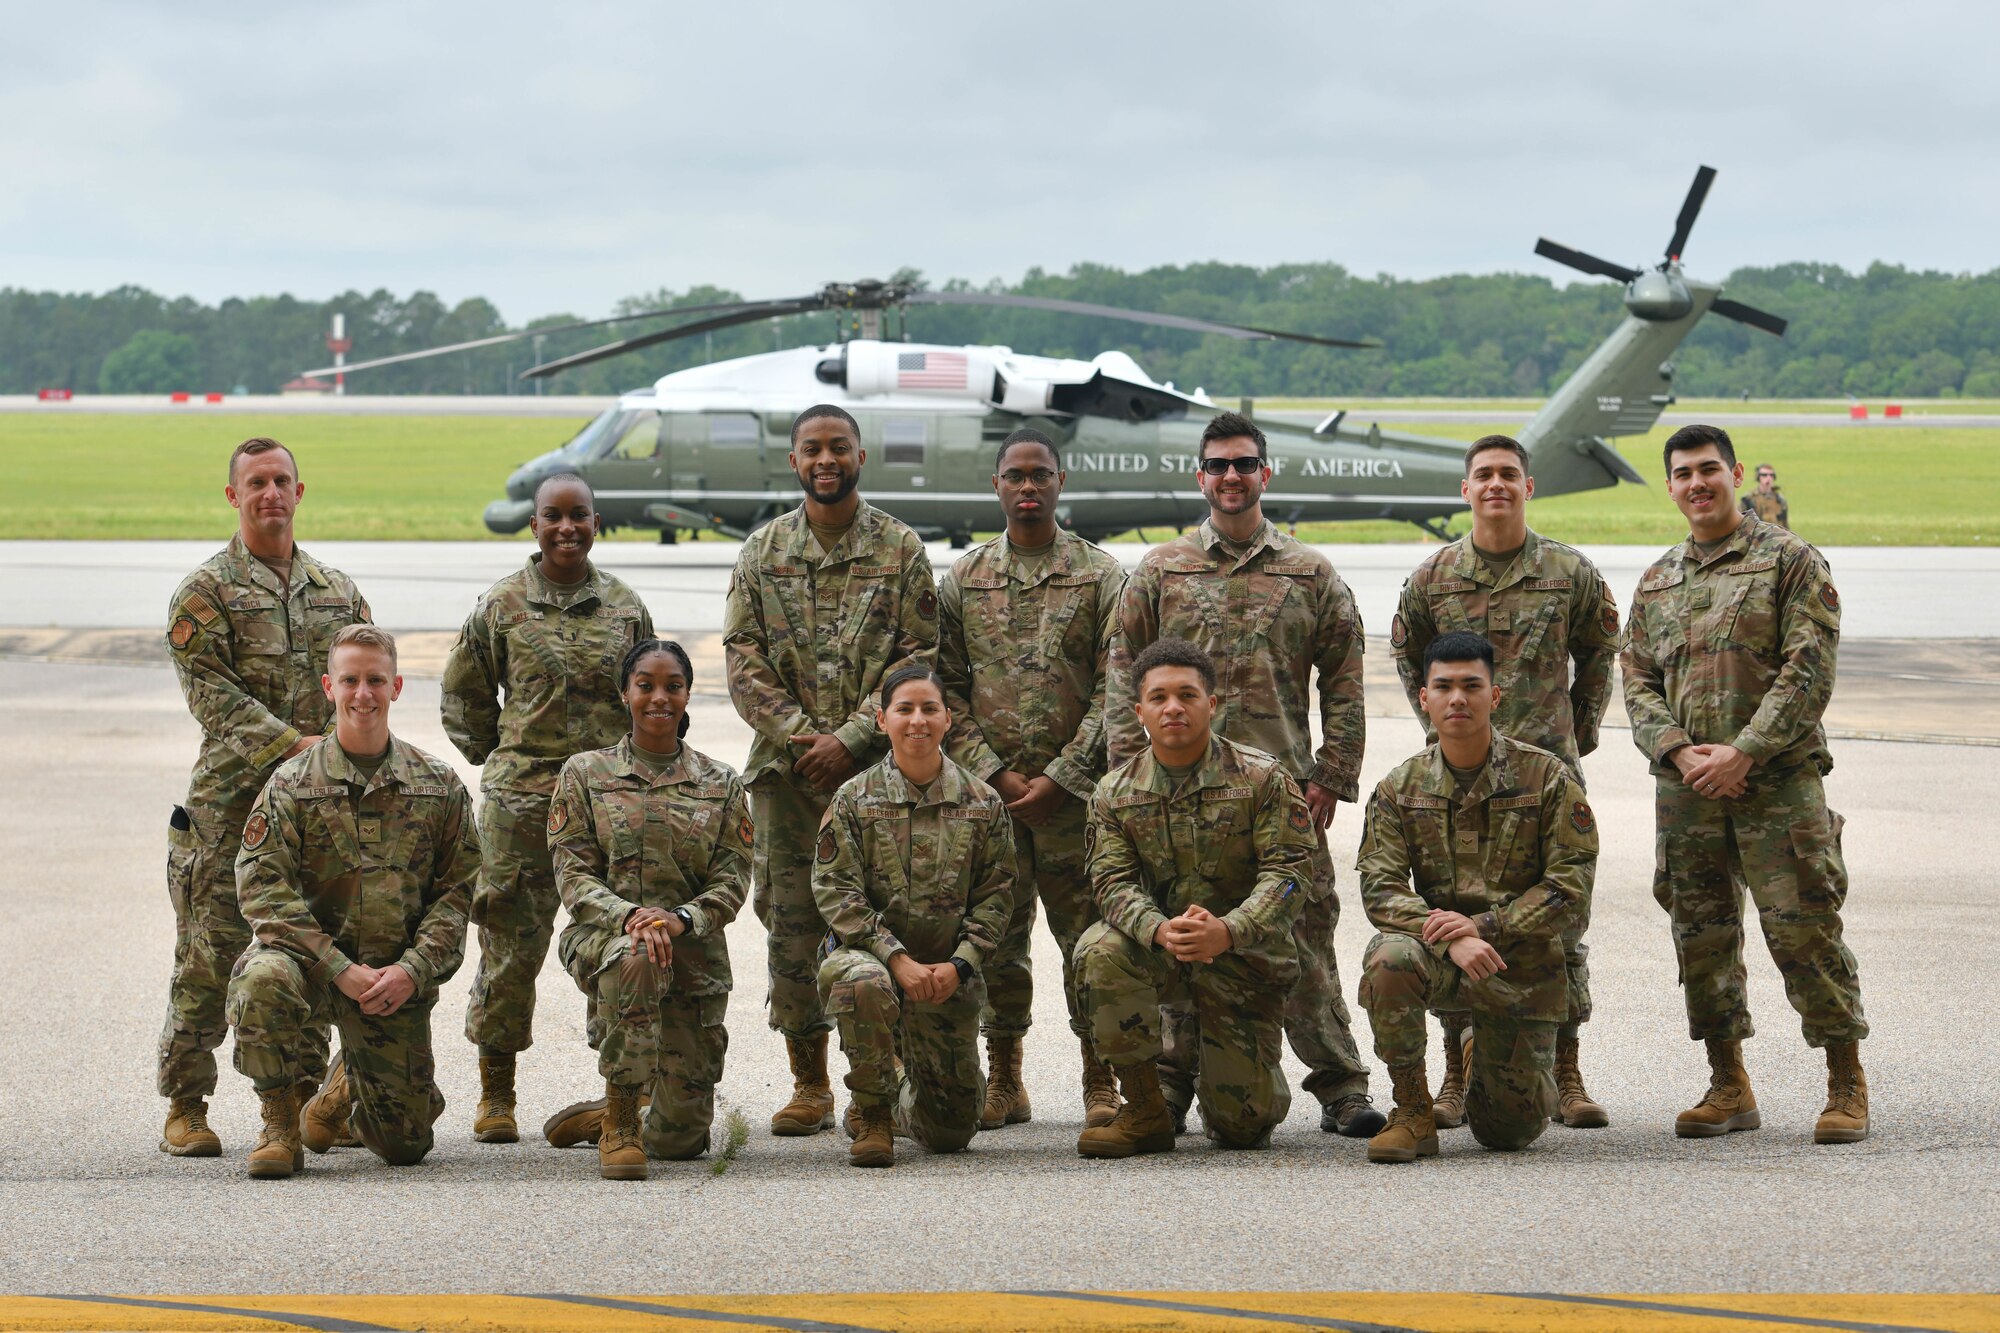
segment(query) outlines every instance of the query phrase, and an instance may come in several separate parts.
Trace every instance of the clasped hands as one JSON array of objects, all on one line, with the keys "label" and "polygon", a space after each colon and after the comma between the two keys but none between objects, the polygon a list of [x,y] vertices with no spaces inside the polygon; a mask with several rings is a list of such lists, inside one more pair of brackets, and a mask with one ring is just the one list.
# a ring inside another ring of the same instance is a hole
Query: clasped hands
[{"label": "clasped hands", "polygon": [[956,966],[948,960],[938,964],[923,964],[916,961],[906,952],[899,952],[891,956],[888,966],[893,979],[907,998],[922,1003],[940,1004],[950,999],[959,988],[960,980]]},{"label": "clasped hands", "polygon": [[1180,915],[1166,921],[1156,929],[1153,943],[1167,951],[1179,962],[1207,964],[1234,947],[1233,936],[1226,922],[1198,904],[1189,904]]},{"label": "clasped hands", "polygon": [[1468,916],[1458,912],[1434,908],[1429,913],[1423,926],[1421,938],[1428,945],[1447,942],[1447,955],[1471,981],[1483,980],[1507,969],[1507,965],[1493,946],[1479,935],[1478,927]]},{"label": "clasped hands", "polygon": [[1750,755],[1728,744],[1690,744],[1674,749],[1667,757],[1680,771],[1687,786],[1704,796],[1713,799],[1735,799],[1747,791],[1747,778],[1754,762]]},{"label": "clasped hands", "polygon": [[794,762],[793,769],[798,776],[821,791],[833,791],[856,771],[854,757],[838,737],[830,733],[807,733],[789,737],[789,743],[803,751]]},{"label": "clasped hands", "polygon": [[1003,800],[1009,813],[1031,827],[1038,828],[1046,827],[1072,795],[1052,778],[1042,774],[1031,778],[1012,770],[1003,770],[993,776],[991,784]]},{"label": "clasped hands", "polygon": [[351,964],[336,975],[333,983],[336,989],[355,1002],[363,1014],[371,1016],[391,1016],[416,993],[416,984],[411,974],[398,963],[377,969],[357,962]]},{"label": "clasped hands", "polygon": [[672,961],[672,940],[685,932],[686,927],[679,917],[657,908],[639,907],[627,914],[623,930],[643,947],[653,963],[662,968],[670,966]]}]

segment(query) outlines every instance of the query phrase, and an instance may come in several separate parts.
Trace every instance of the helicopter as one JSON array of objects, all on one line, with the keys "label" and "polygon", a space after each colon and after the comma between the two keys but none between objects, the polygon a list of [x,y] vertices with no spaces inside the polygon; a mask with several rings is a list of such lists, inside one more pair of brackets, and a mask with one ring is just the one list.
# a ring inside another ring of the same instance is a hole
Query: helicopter
[{"label": "helicopter", "polygon": [[[752,320],[824,310],[852,312],[857,336],[833,343],[747,356],[670,373],[619,400],[560,447],[520,465],[482,517],[490,531],[509,534],[526,527],[540,480],[559,471],[576,471],[591,483],[606,527],[654,527],[664,543],[703,531],[738,540],[800,500],[788,457],[792,419],[804,407],[825,401],[846,408],[860,425],[863,494],[926,538],[963,546],[995,520],[991,464],[999,442],[1022,425],[1040,428],[1058,443],[1068,477],[1056,518],[1091,541],[1145,528],[1183,529],[1207,513],[1194,479],[1200,431],[1222,407],[1203,393],[1154,382],[1124,351],[1108,351],[1088,361],[1023,354],[1002,346],[924,344],[884,337],[885,318],[922,305],[998,305],[1098,316],[1251,340],[1285,340],[1354,348],[1374,344],[1042,297],[917,289],[912,283],[871,281],[826,286],[805,296],[637,313],[563,327],[574,330],[663,315],[704,317],[546,362],[522,373],[529,379]],[[1721,286],[1686,276],[1680,258],[1717,171],[1701,166],[1684,200],[1663,259],[1648,269],[1630,268],[1542,238],[1534,252],[1585,273],[1622,282],[1625,318],[1518,432],[1531,455],[1538,497],[1645,481],[1609,441],[1649,431],[1673,398],[1673,352],[1704,315],[1711,312],[1782,337],[1786,320],[1721,296]],[[1280,524],[1369,519],[1407,520],[1440,539],[1465,504],[1459,493],[1465,442],[1365,427],[1338,410],[1314,425],[1262,420],[1273,476],[1264,499],[1265,513]],[[523,332],[348,365],[347,372],[532,336]]]}]

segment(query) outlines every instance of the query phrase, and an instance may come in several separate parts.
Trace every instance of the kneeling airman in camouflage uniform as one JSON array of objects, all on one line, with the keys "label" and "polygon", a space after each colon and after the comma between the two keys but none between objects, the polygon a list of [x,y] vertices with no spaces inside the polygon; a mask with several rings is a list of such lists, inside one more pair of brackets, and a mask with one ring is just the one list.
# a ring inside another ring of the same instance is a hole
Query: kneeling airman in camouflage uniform
[{"label": "kneeling airman in camouflage uniform", "polygon": [[[683,744],[692,667],[680,644],[648,639],[627,652],[619,670],[633,731],[617,746],[571,757],[561,771],[547,824],[559,889],[570,918],[557,948],[564,965],[595,1007],[606,1099],[598,1136],[600,1174],[606,1179],[646,1179],[648,1156],[680,1161],[707,1152],[727,1041],[725,1019],[731,975],[724,932],[748,895],[753,834],[744,790],[734,771]],[[650,1088],[651,1106],[642,1135],[638,1106]]]},{"label": "kneeling airman in camouflage uniform", "polygon": [[1816,1143],[1859,1142],[1869,1131],[1867,1087],[1857,1048],[1867,1033],[1855,958],[1844,942],[1840,912],[1849,887],[1841,849],[1842,818],[1827,805],[1821,778],[1833,765],[1820,719],[1833,690],[1841,606],[1826,563],[1814,548],[1781,527],[1740,511],[1732,499],[1743,474],[1726,431],[1694,424],[1672,434],[1664,448],[1670,493],[1690,522],[1691,536],[1648,569],[1635,595],[1623,658],[1625,698],[1635,741],[1656,774],[1656,900],[1669,912],[1691,1036],[1706,1043],[1711,1071],[1709,1091],[1675,1123],[1682,1137],[1710,1137],[1760,1126],[1760,1116],[1741,1057],[1741,1041],[1753,1033],[1745,989],[1742,894],[1746,884],[1808,1045],[1826,1049],[1829,1097],[1815,1127]]},{"label": "kneeling airman in camouflage uniform", "polygon": [[1365,951],[1359,999],[1370,1015],[1377,1053],[1391,1071],[1396,1104],[1387,1124],[1369,1143],[1369,1161],[1399,1163],[1437,1154],[1438,1143],[1424,1061],[1427,1010],[1470,1013],[1466,1052],[1466,1119],[1476,1140],[1491,1149],[1518,1150],[1535,1141],[1558,1106],[1553,1072],[1558,1027],[1569,1013],[1564,946],[1571,921],[1586,910],[1598,846],[1594,818],[1580,787],[1559,756],[1498,734],[1490,721],[1503,692],[1493,684],[1494,647],[1481,635],[1456,630],[1436,637],[1426,649],[1421,704],[1439,740],[1424,752],[1404,762],[1379,784],[1370,807],[1358,862],[1367,912],[1379,931]]},{"label": "kneeling airman in camouflage uniform", "polygon": [[[263,1129],[247,1163],[252,1178],[287,1177],[302,1166],[304,1146],[323,1151],[328,1141],[302,1141],[301,1110],[322,1126],[350,1126],[362,1144],[392,1165],[412,1165],[427,1154],[444,1100],[436,1085],[429,1018],[441,986],[463,961],[467,911],[481,859],[469,795],[450,767],[390,734],[388,709],[401,690],[392,636],[371,625],[354,625],[335,634],[324,685],[335,715],[335,735],[277,768],[243,827],[237,865],[239,902],[257,940],[237,963],[226,997],[239,1071],[252,1079],[262,1101]],[[301,1079],[314,1028],[331,1022],[341,1033],[342,1057],[309,1108],[301,1108]]]},{"label": "kneeling airman in camouflage uniform", "polygon": [[441,690],[444,730],[468,761],[482,765],[481,823],[484,861],[472,915],[479,928],[480,953],[465,1024],[466,1037],[478,1046],[482,1093],[472,1126],[475,1140],[492,1143],[517,1142],[515,1079],[517,1056],[532,1044],[536,983],[554,932],[558,895],[547,835],[550,801],[561,766],[572,755],[616,744],[626,729],[627,714],[619,692],[617,664],[634,644],[654,637],[650,615],[637,593],[587,559],[601,524],[588,483],[574,473],[560,473],[540,482],[530,523],[539,548],[523,567],[483,593],[449,652]]},{"label": "kneeling airman in camouflage uniform", "polygon": [[[219,1156],[222,1144],[206,1121],[206,1099],[217,1088],[215,1050],[226,1034],[225,1000],[231,969],[252,939],[237,904],[235,861],[245,818],[274,769],[319,741],[331,716],[321,681],[332,636],[346,625],[369,621],[369,607],[348,577],[306,555],[294,542],[294,518],[305,489],[291,452],[275,440],[259,437],[244,441],[231,455],[225,495],[239,513],[239,530],[226,548],[181,582],[170,605],[167,639],[185,700],[203,735],[185,799],[170,817],[167,881],[177,925],[169,1008],[159,1045],[158,1091],[171,1101],[160,1148],[176,1156]],[[322,1025],[301,1052],[302,1077],[316,1085],[326,1073],[327,1038]]]},{"label": "kneeling airman in camouflage uniform", "polygon": [[1159,1083],[1163,1003],[1191,1010],[1198,1017],[1201,1045],[1194,1091],[1209,1137],[1227,1148],[1261,1147],[1290,1109],[1290,1094],[1280,1064],[1285,1009],[1300,967],[1292,927],[1311,876],[1318,841],[1307,804],[1279,758],[1210,734],[1216,669],[1207,655],[1190,642],[1171,638],[1154,641],[1132,664],[1129,687],[1150,747],[1108,774],[1093,795],[1088,833],[1090,871],[1103,919],[1086,930],[1075,955],[1081,1005],[1090,1022],[1097,1051],[1119,1079],[1125,1104],[1108,1124],[1081,1132],[1078,1153],[1105,1159],[1174,1150],[1176,1125]]},{"label": "kneeling airman in camouflage uniform", "polygon": [[849,1065],[851,1165],[869,1167],[893,1166],[893,1136],[902,1133],[934,1152],[959,1152],[976,1134],[986,1091],[978,1053],[978,1023],[986,992],[981,970],[991,961],[1014,908],[1016,856],[1009,816],[999,794],[942,754],[950,722],[940,679],[927,662],[913,661],[890,669],[880,690],[877,723],[890,742],[890,756],[845,783],[832,798],[817,838],[812,884],[819,911],[831,927],[817,979],[823,1010],[835,1020]]}]

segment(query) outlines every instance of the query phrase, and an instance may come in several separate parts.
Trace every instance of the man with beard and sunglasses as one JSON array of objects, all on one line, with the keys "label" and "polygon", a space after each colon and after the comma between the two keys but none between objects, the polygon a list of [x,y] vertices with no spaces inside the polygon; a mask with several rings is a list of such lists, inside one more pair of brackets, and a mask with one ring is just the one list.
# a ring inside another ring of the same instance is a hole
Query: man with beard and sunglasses
[{"label": "man with beard and sunglasses", "polygon": [[835,790],[885,749],[872,698],[891,665],[913,657],[935,668],[939,608],[935,582],[924,544],[908,526],[865,502],[856,490],[865,456],[856,419],[839,406],[820,403],[795,417],[788,458],[805,496],[799,507],[772,520],[745,542],[729,583],[724,632],[726,669],[732,702],[755,733],[744,780],[752,796],[754,907],[768,934],[769,1022],[785,1039],[795,1084],[791,1100],[771,1117],[773,1135],[814,1135],[834,1124],[826,1053],[831,1024],[818,990],[819,946],[827,930],[812,891],[813,859],[821,822]]},{"label": "man with beard and sunglasses", "polygon": [[[1214,734],[1273,754],[1303,789],[1316,834],[1310,885],[1292,923],[1301,972],[1285,1009],[1284,1028],[1294,1051],[1310,1070],[1302,1088],[1322,1103],[1321,1129],[1366,1138],[1386,1123],[1367,1093],[1369,1077],[1354,1042],[1333,948],[1339,908],[1326,838],[1338,801],[1355,802],[1365,739],[1362,624],[1350,590],[1323,555],[1277,529],[1262,513],[1261,497],[1272,475],[1265,436],[1250,419],[1225,411],[1207,422],[1198,446],[1199,483],[1211,513],[1195,532],[1152,549],[1126,584],[1108,687],[1109,762],[1114,768],[1146,747],[1128,680],[1132,663],[1150,644],[1167,637],[1187,639],[1212,656],[1218,676]],[[1199,1036],[1192,1015],[1176,1014],[1161,1070],[1167,1098],[1180,1120],[1192,1100]],[[1310,679],[1317,670],[1324,741],[1314,748],[1308,715]]]}]

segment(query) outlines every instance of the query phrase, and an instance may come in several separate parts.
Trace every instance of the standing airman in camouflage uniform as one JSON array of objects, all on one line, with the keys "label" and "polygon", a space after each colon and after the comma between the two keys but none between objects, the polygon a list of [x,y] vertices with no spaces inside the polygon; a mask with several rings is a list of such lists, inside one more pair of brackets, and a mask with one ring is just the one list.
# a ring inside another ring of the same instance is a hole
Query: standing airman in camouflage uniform
[{"label": "standing airman in camouflage uniform", "polygon": [[830,803],[816,842],[812,885],[819,912],[830,927],[817,979],[824,1010],[837,1020],[853,1098],[850,1164],[868,1168],[893,1166],[893,1134],[902,1133],[934,1152],[959,1152],[974,1138],[986,1096],[976,1034],[986,995],[981,972],[993,958],[1014,909],[1016,855],[1010,818],[998,793],[942,753],[950,721],[939,676],[922,660],[892,668],[882,685],[880,725],[890,738],[893,753],[842,786]]},{"label": "standing airman in camouflage uniform", "polygon": [[[251,939],[237,902],[234,858],[243,822],[276,765],[314,744],[331,717],[320,682],[330,641],[339,628],[369,620],[369,607],[349,578],[300,551],[293,539],[294,514],[304,492],[292,454],[274,439],[247,439],[231,455],[226,496],[240,514],[239,531],[224,549],[180,583],[169,606],[167,641],[186,702],[203,734],[184,805],[174,807],[169,831],[168,888],[177,923],[169,1009],[159,1043],[158,1090],[171,1101],[160,1147],[175,1156],[216,1156],[222,1147],[206,1120],[206,1099],[217,1087],[214,1051],[226,1035],[225,998],[231,968]],[[301,1055],[303,1076],[316,1084],[326,1072],[326,1036],[323,1024]]]},{"label": "standing airman in camouflage uniform", "polygon": [[1194,1088],[1208,1136],[1224,1148],[1261,1148],[1289,1111],[1291,1097],[1280,1065],[1282,1024],[1299,969],[1294,918],[1307,894],[1317,842],[1308,807],[1282,760],[1211,733],[1217,674],[1207,654],[1183,639],[1160,639],[1139,655],[1126,685],[1150,741],[1147,749],[1108,774],[1093,794],[1088,834],[1091,881],[1104,918],[1085,932],[1075,954],[1079,993],[1100,1056],[1116,1073],[1125,1102],[1108,1125],[1083,1129],[1077,1151],[1087,1157],[1114,1158],[1174,1150],[1176,1128],[1156,1071],[1163,1043],[1163,1004],[1192,1009],[1201,1045]]},{"label": "standing airman in camouflage uniform", "polygon": [[1773,465],[1765,463],[1756,465],[1756,488],[1742,498],[1739,506],[1744,513],[1753,515],[1766,523],[1789,529],[1789,507],[1782,491],[1776,485],[1776,473]]},{"label": "standing airman in camouflage uniform", "polygon": [[864,456],[854,418],[838,406],[818,405],[804,410],[793,423],[790,462],[806,495],[800,507],[771,521],[745,541],[732,575],[725,610],[725,657],[731,698],[755,733],[744,780],[751,793],[756,834],[754,907],[768,934],[769,1022],[786,1040],[794,1081],[793,1097],[770,1120],[773,1135],[809,1135],[831,1127],[833,1101],[826,1065],[828,1020],[818,993],[819,945],[826,929],[812,890],[814,850],[823,814],[838,786],[882,752],[872,696],[890,666],[907,656],[935,661],[938,615],[935,584],[924,544],[908,526],[863,502],[856,490]]},{"label": "standing airman in camouflage uniform", "polygon": [[[627,653],[619,671],[634,730],[616,746],[573,756],[564,764],[549,813],[549,837],[562,899],[571,916],[557,948],[565,967],[595,1006],[606,1095],[598,1138],[600,1174],[610,1179],[646,1179],[648,1157],[682,1161],[709,1149],[715,1094],[727,1048],[726,1009],[732,978],[724,932],[748,896],[753,832],[743,788],[733,770],[684,745],[691,664],[678,644],[646,639]],[[642,1135],[638,1104],[652,1090],[650,1112]]]},{"label": "standing airman in camouflage uniform", "polygon": [[[1524,507],[1535,491],[1526,450],[1509,436],[1489,434],[1468,447],[1462,493],[1472,510],[1473,528],[1465,537],[1430,556],[1405,582],[1389,638],[1410,704],[1436,739],[1420,703],[1425,650],[1439,634],[1456,631],[1480,632],[1491,642],[1500,697],[1492,722],[1503,735],[1556,753],[1582,784],[1581,756],[1596,749],[1600,722],[1611,695],[1612,669],[1619,642],[1617,605],[1597,568],[1580,552],[1529,530]],[[1608,1124],[1608,1113],[1586,1092],[1579,1066],[1579,1028],[1591,1015],[1587,958],[1588,894],[1570,920],[1564,943],[1570,1011],[1557,1036],[1556,1062],[1561,1124],[1594,1129]],[[1464,1014],[1443,1014],[1446,1070],[1433,1113],[1439,1129],[1463,1124],[1465,1085],[1461,1055]]]},{"label": "standing airman in camouflage uniform", "polygon": [[336,712],[336,736],[278,767],[243,827],[236,868],[240,904],[257,940],[237,962],[226,996],[239,1070],[253,1080],[262,1102],[263,1130],[247,1164],[252,1178],[287,1178],[303,1165],[303,1146],[324,1152],[327,1140],[302,1142],[300,1119],[313,1028],[331,1022],[341,1030],[342,1057],[310,1108],[320,1123],[350,1128],[362,1144],[391,1165],[413,1165],[427,1154],[444,1100],[437,1086],[429,1020],[441,985],[455,973],[463,958],[468,908],[481,861],[470,797],[450,766],[390,735],[387,713],[401,689],[392,636],[368,624],[340,630],[329,655],[326,689]]},{"label": "standing airman in camouflage uniform", "polygon": [[1855,958],[1843,941],[1840,911],[1849,888],[1841,848],[1842,818],[1827,807],[1821,778],[1833,765],[1821,719],[1834,684],[1841,605],[1824,558],[1803,540],[1736,507],[1742,470],[1726,431],[1696,424],[1673,433],[1663,449],[1670,492],[1691,525],[1691,536],[1648,569],[1635,594],[1623,657],[1625,699],[1635,741],[1656,773],[1657,848],[1654,895],[1670,916],[1692,1038],[1706,1042],[1712,1077],[1708,1093],[1675,1122],[1678,1135],[1701,1138],[1759,1126],[1760,1118],[1741,1056],[1741,1041],[1753,1033],[1744,985],[1742,896],[1746,884],[1808,1045],[1826,1048],[1829,1098],[1815,1128],[1816,1142],[1858,1142],[1869,1130],[1867,1088],[1857,1046],[1867,1034]]},{"label": "standing airman in camouflage uniform", "polygon": [[1561,757],[1498,733],[1492,722],[1506,692],[1495,685],[1495,647],[1482,635],[1456,629],[1435,637],[1426,650],[1420,700],[1437,741],[1383,778],[1369,809],[1358,864],[1368,915],[1379,931],[1365,953],[1359,999],[1370,1015],[1377,1054],[1390,1069],[1397,1104],[1386,1127],[1369,1143],[1369,1161],[1399,1163],[1437,1154],[1438,1143],[1424,1061],[1426,1009],[1471,1015],[1461,1054],[1467,1065],[1466,1118],[1477,1141],[1492,1149],[1519,1150],[1534,1142],[1558,1107],[1554,1070],[1558,1026],[1571,1014],[1565,955],[1569,919],[1587,909],[1598,846],[1594,817],[1575,777]]},{"label": "standing airman in camouflage uniform", "polygon": [[[1108,691],[1109,760],[1115,765],[1141,752],[1144,744],[1127,685],[1130,665],[1148,645],[1166,636],[1185,638],[1207,651],[1217,666],[1222,705],[1213,718],[1217,735],[1276,755],[1303,790],[1319,837],[1304,901],[1293,916],[1300,978],[1286,1009],[1285,1033],[1309,1073],[1301,1086],[1320,1101],[1322,1130],[1369,1136],[1384,1122],[1367,1095],[1368,1075],[1354,1043],[1333,947],[1340,906],[1325,837],[1338,801],[1355,801],[1365,741],[1362,626],[1351,592],[1324,556],[1277,530],[1262,514],[1260,497],[1271,476],[1263,433],[1246,417],[1224,412],[1209,421],[1201,436],[1199,481],[1211,512],[1196,532],[1150,550],[1125,587]],[[1177,1117],[1184,1117],[1193,1077],[1193,1036],[1181,1014],[1174,1017],[1162,1070]],[[1317,669],[1324,742],[1314,750],[1308,715],[1308,682]]]},{"label": "standing airman in camouflage uniform", "polygon": [[617,664],[634,643],[653,638],[651,617],[637,593],[587,559],[601,524],[588,483],[571,472],[546,477],[537,490],[531,524],[539,549],[524,567],[483,593],[449,652],[441,684],[444,731],[469,762],[482,765],[481,820],[484,862],[471,916],[479,927],[480,956],[465,1024],[466,1037],[479,1047],[482,1092],[472,1131],[480,1142],[517,1142],[514,1083],[517,1054],[532,1045],[536,982],[553,935],[558,896],[547,834],[550,801],[561,766],[571,755],[615,744],[629,723],[617,682]]},{"label": "standing airman in camouflage uniform", "polygon": [[962,556],[940,583],[939,663],[952,716],[950,757],[998,789],[1014,819],[1017,895],[1013,917],[986,977],[988,1006],[981,1019],[988,1046],[987,1097],[981,1129],[1030,1120],[1030,1100],[1021,1079],[1021,1041],[1030,1025],[1033,990],[1029,943],[1039,894],[1060,953],[1071,1026],[1081,1043],[1086,1124],[1107,1124],[1118,1102],[1108,1071],[1092,1053],[1087,1025],[1076,1008],[1072,964],[1075,942],[1097,915],[1083,854],[1089,797],[1106,766],[1103,735],[1106,669],[1125,575],[1113,556],[1057,526],[1055,514],[1065,476],[1054,441],[1026,427],[1007,436],[997,453],[993,481],[1006,521],[1006,532]]}]

